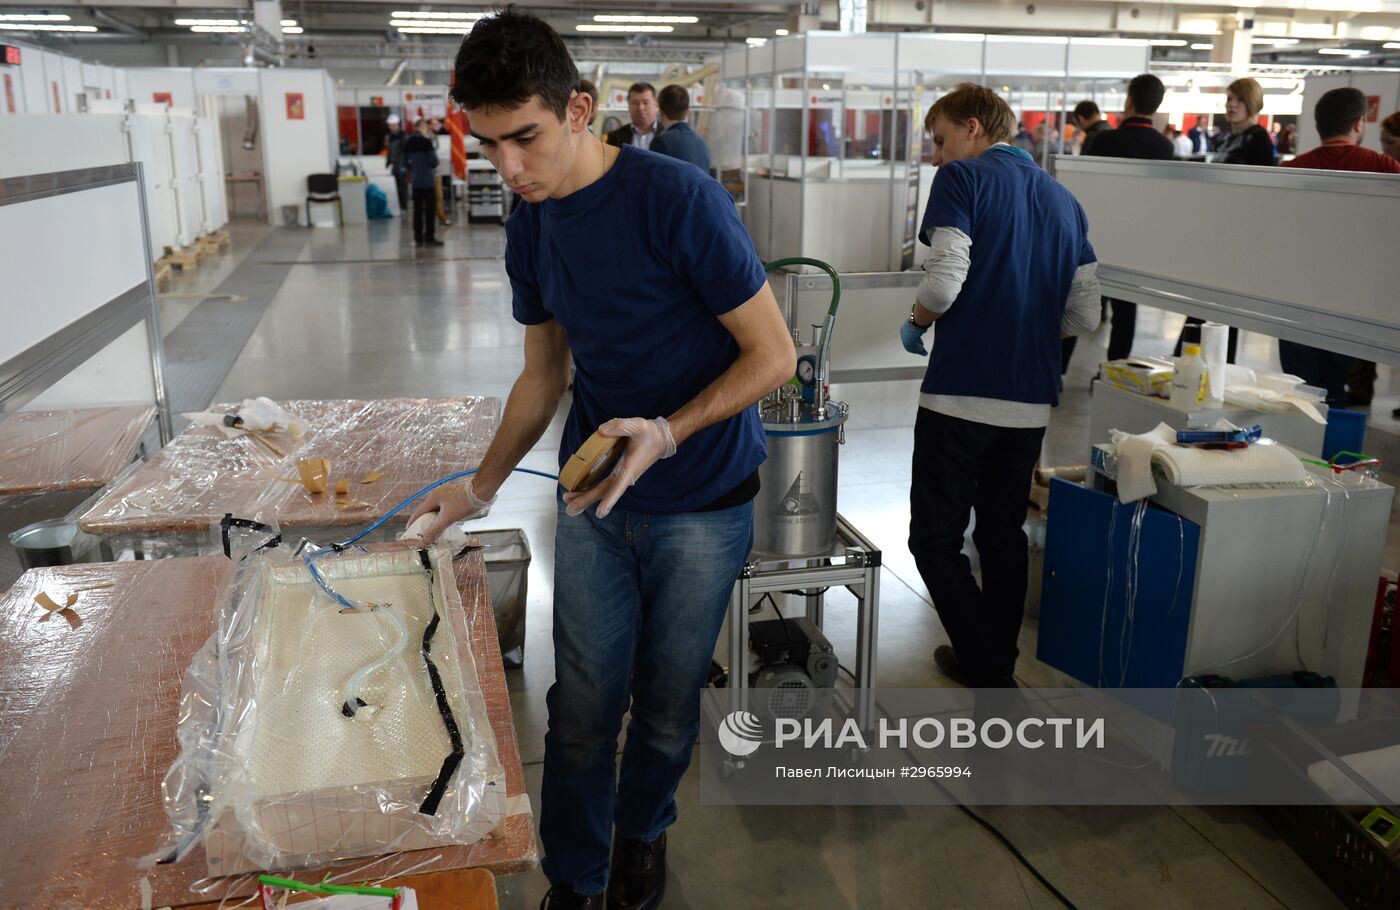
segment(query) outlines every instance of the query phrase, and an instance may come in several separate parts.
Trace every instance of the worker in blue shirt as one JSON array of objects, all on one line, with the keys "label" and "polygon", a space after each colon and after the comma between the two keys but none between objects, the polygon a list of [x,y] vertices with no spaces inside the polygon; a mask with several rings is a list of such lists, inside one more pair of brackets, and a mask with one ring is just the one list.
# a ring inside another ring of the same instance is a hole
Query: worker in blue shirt
[{"label": "worker in blue shirt", "polygon": [[[594,431],[628,440],[616,471],[591,490],[565,494],[558,503],[554,588],[555,684],[549,689],[539,833],[550,887],[546,907],[644,910],[658,906],[666,879],[665,831],[677,819],[676,788],[689,764],[699,722],[700,694],[733,587],[751,547],[758,468],[766,456],[765,435],[754,404],[795,372],[795,350],[761,263],[724,187],[691,165],[630,146],[608,147],[587,129],[595,113],[565,43],[544,21],[510,7],[477,23],[455,57],[453,98],[465,109],[484,155],[521,199],[507,223],[506,261],[514,318],[525,326],[524,368],[511,391],[498,432],[470,483],[428,497],[416,514],[439,513],[425,540],[435,539],[450,522],[485,514],[505,478],[548,429],[568,384],[571,359],[577,369],[560,451],[561,465]],[[631,718],[619,772],[614,760],[621,723],[630,706]]]},{"label": "worker in blue shirt", "polygon": [[663,131],[652,141],[651,151],[692,163],[708,174],[710,170],[710,156],[706,143],[691,127],[688,121],[690,103],[689,92],[679,85],[668,85],[658,94],[659,117]]},{"label": "worker in blue shirt", "polygon": [[[1017,122],[1006,102],[989,88],[965,83],[933,104],[924,123],[934,139],[937,172],[919,237],[930,247],[916,301],[901,328],[902,344],[912,353],[929,356],[923,336],[937,322],[915,428],[909,547],[952,645],[935,649],[935,662],[949,678],[978,687],[1012,687],[1027,581],[1027,541],[1022,531],[1031,480],[1052,406],[1058,402],[1061,337],[1091,332],[1100,323],[1100,291],[1085,213],[1070,193],[1036,165],[1028,153],[1010,144]],[[973,538],[980,560],[980,587],[963,552],[964,536],[971,513],[977,514]]]}]

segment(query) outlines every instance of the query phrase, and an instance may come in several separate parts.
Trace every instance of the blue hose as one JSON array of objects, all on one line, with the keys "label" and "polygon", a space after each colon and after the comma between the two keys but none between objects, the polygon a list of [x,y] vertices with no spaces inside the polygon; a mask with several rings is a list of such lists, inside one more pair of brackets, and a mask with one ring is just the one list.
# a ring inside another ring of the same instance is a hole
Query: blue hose
[{"label": "blue hose", "polygon": [[[338,552],[354,544],[380,527],[389,519],[417,499],[437,488],[447,483],[475,474],[478,469],[470,469],[451,474],[438,480],[414,493],[384,515],[344,542],[315,549],[307,552],[303,559],[313,579],[320,588],[343,607],[353,609],[362,605],[351,601],[331,588],[314,564],[314,560],[323,555]],[[529,474],[557,481],[557,475],[531,469],[516,467],[513,472]]]}]

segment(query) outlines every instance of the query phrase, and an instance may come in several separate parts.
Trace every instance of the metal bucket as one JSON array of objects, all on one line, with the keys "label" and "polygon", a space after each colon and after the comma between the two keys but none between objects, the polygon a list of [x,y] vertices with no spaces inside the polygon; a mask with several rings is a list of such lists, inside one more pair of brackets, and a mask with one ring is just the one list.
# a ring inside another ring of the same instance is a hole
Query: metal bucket
[{"label": "metal bucket", "polygon": [[838,457],[845,412],[839,412],[839,416],[824,421],[776,424],[764,422],[769,455],[760,469],[761,489],[755,501],[755,551],[762,555],[799,557],[819,555],[832,551],[836,544]]},{"label": "metal bucket", "polygon": [[22,566],[26,569],[65,565],[81,562],[102,562],[104,548],[100,546],[98,539],[84,533],[74,524],[63,519],[52,519],[31,524],[10,534],[10,542],[17,552]]}]

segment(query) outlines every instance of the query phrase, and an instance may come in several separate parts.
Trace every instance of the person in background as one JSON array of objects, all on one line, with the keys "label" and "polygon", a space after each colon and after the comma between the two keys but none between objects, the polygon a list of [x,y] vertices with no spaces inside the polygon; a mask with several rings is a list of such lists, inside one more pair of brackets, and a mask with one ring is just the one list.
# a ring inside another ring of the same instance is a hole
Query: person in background
[{"label": "person in background", "polygon": [[1226,104],[1226,120],[1230,131],[1218,143],[1217,151],[1224,153],[1223,163],[1265,166],[1274,166],[1277,162],[1276,150],[1267,129],[1257,122],[1264,103],[1263,89],[1256,80],[1247,77],[1235,80],[1227,89]]},{"label": "person in background", "polygon": [[1085,100],[1077,104],[1072,114],[1073,123],[1082,131],[1083,135],[1080,154],[1088,154],[1094,140],[1099,134],[1111,129],[1111,125],[1103,119],[1098,105],[1093,100]]},{"label": "person in background", "polygon": [[[595,119],[599,110],[600,93],[595,83],[588,79],[580,79],[577,90],[581,93],[587,95],[592,99],[594,115]],[[588,125],[592,130],[592,122]]]},{"label": "person in background", "polygon": [[1032,151],[1035,144],[1035,140],[1031,134],[1026,128],[1024,122],[1018,122],[1016,126],[1016,132],[1011,144],[1028,152]]},{"label": "person in background", "polygon": [[[1367,112],[1367,97],[1358,88],[1342,87],[1325,92],[1315,105],[1314,115],[1320,146],[1285,163],[1285,167],[1393,174],[1400,174],[1400,162],[1362,146]],[[1283,372],[1299,376],[1307,383],[1326,389],[1328,406],[1344,408],[1349,404],[1369,405],[1373,397],[1376,368],[1375,363],[1281,339],[1278,345]]]},{"label": "person in background", "polygon": [[[949,679],[981,687],[1012,687],[1027,585],[1028,543],[1022,530],[1030,482],[1057,393],[1058,340],[1065,335],[1091,332],[1100,322],[1099,286],[1085,212],[1070,192],[1034,164],[1026,150],[1010,145],[1016,120],[1008,104],[990,88],[965,83],[933,103],[923,124],[933,137],[937,170],[919,236],[931,248],[909,317],[900,326],[901,345],[911,353],[930,357],[915,425],[909,547],[952,645],[935,648],[934,661]],[[974,538],[982,569],[980,587],[962,550],[970,515],[976,511]],[[937,320],[931,357],[922,338]]]},{"label": "person in background", "polygon": [[1192,156],[1203,156],[1214,149],[1214,141],[1210,115],[1202,114],[1196,117],[1195,124],[1188,134],[1192,144]]},{"label": "person in background", "polygon": [[[1227,87],[1225,118],[1229,129],[1218,141],[1216,151],[1223,154],[1221,162],[1227,164],[1267,166],[1275,166],[1277,162],[1276,150],[1268,131],[1256,121],[1264,103],[1263,89],[1255,79],[1245,77],[1236,80]],[[1180,356],[1189,333],[1199,336],[1199,330],[1191,327],[1201,325],[1204,320],[1193,316],[1186,319],[1174,349],[1174,356]],[[1227,361],[1232,364],[1236,361],[1238,329],[1229,327]]]},{"label": "person in background", "polygon": [[[450,167],[449,173],[438,175],[439,179],[435,183],[434,191],[435,201],[435,213],[438,225],[451,226],[451,221],[446,210],[444,198],[445,193],[450,193]],[[435,117],[429,120],[427,134],[429,139],[434,142],[436,148],[436,135],[448,135],[443,121]],[[449,140],[449,163],[451,145]]]},{"label": "person in background", "polygon": [[678,85],[668,85],[658,94],[659,117],[662,130],[652,143],[651,151],[692,163],[706,173],[710,174],[710,156],[705,141],[695,133],[688,121],[690,102],[688,90]]},{"label": "person in background", "polygon": [[1175,156],[1179,159],[1189,159],[1193,153],[1193,148],[1192,143],[1188,135],[1184,132],[1178,129],[1173,129],[1172,134]]},{"label": "person in background", "polygon": [[435,144],[430,125],[421,118],[415,123],[415,134],[405,141],[403,149],[404,169],[412,184],[414,238],[416,246],[443,246],[442,242],[435,238],[435,188],[437,184],[436,169],[439,163]]},{"label": "person in background", "polygon": [[1276,144],[1277,150],[1280,156],[1291,155],[1296,154],[1297,150],[1296,145],[1296,127],[1291,124],[1282,127],[1277,137]]},{"label": "person in background", "polygon": [[607,134],[606,143],[618,147],[630,144],[648,150],[657,133],[657,117],[658,111],[655,87],[645,82],[636,82],[629,88],[627,96],[630,122]]},{"label": "person in background", "polygon": [[[1173,160],[1174,152],[1172,141],[1154,128],[1153,119],[1165,97],[1166,88],[1159,78],[1150,74],[1141,74],[1129,82],[1122,120],[1117,129],[1102,131],[1086,154],[1093,156],[1153,160]],[[1107,351],[1107,360],[1118,360],[1130,356],[1135,334],[1136,304],[1126,301],[1105,299],[1112,312],[1112,326]],[[1062,373],[1066,371],[1077,340],[1071,337],[1062,342]]]},{"label": "person in background", "polygon": [[400,117],[391,113],[385,122],[388,130],[385,143],[387,169],[394,176],[400,213],[408,213],[408,179],[403,167],[403,147],[408,137],[402,129]]},{"label": "person in background", "polygon": [[1396,160],[1400,160],[1400,111],[1395,111],[1382,122],[1380,129],[1380,140],[1383,153]]}]

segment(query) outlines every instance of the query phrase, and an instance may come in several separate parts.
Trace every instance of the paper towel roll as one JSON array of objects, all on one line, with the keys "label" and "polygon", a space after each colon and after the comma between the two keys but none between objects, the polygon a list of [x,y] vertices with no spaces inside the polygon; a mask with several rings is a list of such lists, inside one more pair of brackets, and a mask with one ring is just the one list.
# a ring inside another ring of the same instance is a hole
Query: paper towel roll
[{"label": "paper towel roll", "polygon": [[1228,345],[1228,327],[1222,324],[1207,321],[1200,326],[1202,345],[1202,357],[1206,364],[1209,376],[1207,393],[1205,404],[1206,408],[1218,408],[1222,407],[1225,394]]}]

